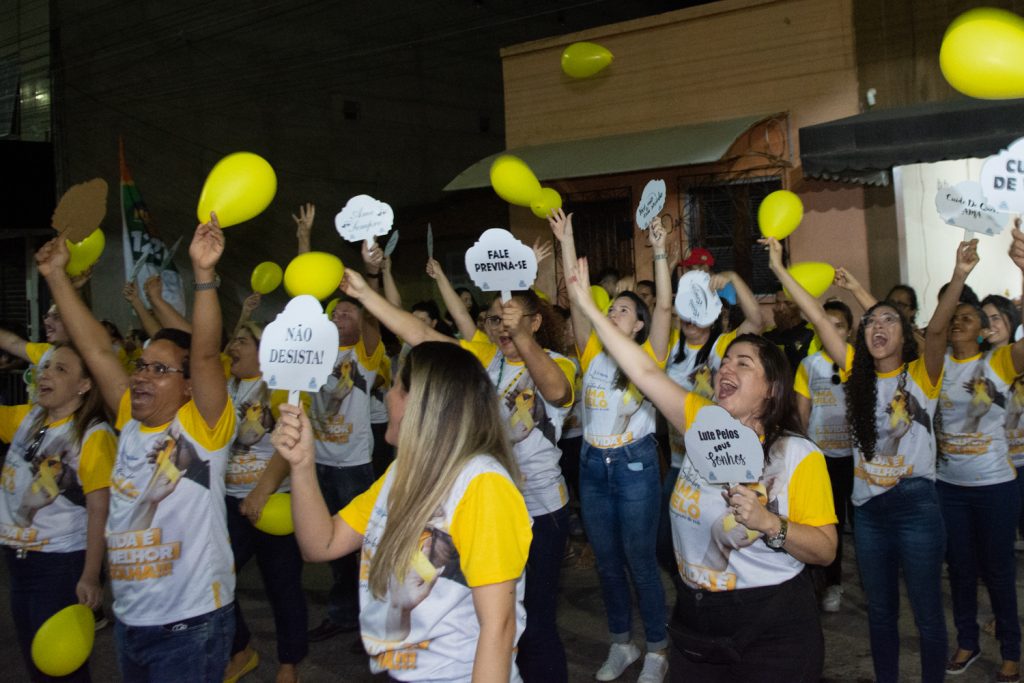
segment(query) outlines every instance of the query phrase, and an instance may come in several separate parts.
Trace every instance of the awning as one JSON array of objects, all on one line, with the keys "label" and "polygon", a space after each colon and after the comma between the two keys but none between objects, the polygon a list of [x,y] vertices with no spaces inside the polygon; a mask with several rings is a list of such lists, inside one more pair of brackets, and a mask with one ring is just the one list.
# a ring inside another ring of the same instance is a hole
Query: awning
[{"label": "awning", "polygon": [[453,179],[443,190],[448,191],[486,187],[490,185],[489,171],[492,161],[502,154],[512,154],[524,159],[540,181],[585,177],[715,162],[721,159],[737,139],[754,125],[772,117],[765,114],[728,120],[661,129],[650,131],[516,148],[494,154],[473,164]]},{"label": "awning", "polygon": [[808,177],[881,185],[889,184],[889,169],[895,166],[967,158],[981,158],[997,153],[1024,134],[1024,99],[993,101],[971,99],[931,103],[904,107],[869,111],[853,116],[799,129],[800,154],[804,175]]}]

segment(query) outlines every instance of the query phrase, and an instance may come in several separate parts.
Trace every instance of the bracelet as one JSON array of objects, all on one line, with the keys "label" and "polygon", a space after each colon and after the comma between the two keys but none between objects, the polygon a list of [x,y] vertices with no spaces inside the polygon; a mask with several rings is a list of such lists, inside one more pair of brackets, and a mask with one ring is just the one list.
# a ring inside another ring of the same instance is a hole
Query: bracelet
[{"label": "bracelet", "polygon": [[201,291],[206,290],[215,289],[219,288],[221,281],[220,276],[216,274],[214,280],[207,282],[200,283],[194,281],[193,283],[194,291]]},{"label": "bracelet", "polygon": [[667,260],[668,257],[666,252],[661,254],[655,254],[653,258],[654,258],[655,261],[660,260]]}]

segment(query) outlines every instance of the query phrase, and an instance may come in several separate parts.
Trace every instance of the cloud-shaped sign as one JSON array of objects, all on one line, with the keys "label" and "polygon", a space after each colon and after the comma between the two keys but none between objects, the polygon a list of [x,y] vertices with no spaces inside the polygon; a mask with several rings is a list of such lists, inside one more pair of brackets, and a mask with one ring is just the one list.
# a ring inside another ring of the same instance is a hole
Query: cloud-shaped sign
[{"label": "cloud-shaped sign", "polygon": [[664,180],[659,179],[649,181],[644,188],[636,213],[636,224],[642,230],[646,230],[654,219],[659,215],[665,204],[666,198],[666,184]]},{"label": "cloud-shaped sign", "polygon": [[713,405],[701,409],[684,436],[687,457],[701,476],[710,483],[720,485],[757,482],[762,477],[764,466],[764,451],[757,434],[734,418],[723,408]]},{"label": "cloud-shaped sign", "polygon": [[390,206],[367,195],[358,195],[351,198],[335,218],[336,229],[343,239],[352,242],[360,242],[372,239],[377,236],[385,235],[391,230],[394,220],[394,213]]},{"label": "cloud-shaped sign", "polygon": [[485,231],[473,246],[466,252],[465,259],[466,270],[473,282],[483,291],[501,291],[503,300],[511,291],[529,289],[536,278],[537,268],[536,258],[532,250],[512,235],[508,230],[493,228]]},{"label": "cloud-shaped sign", "polygon": [[999,154],[988,157],[982,166],[981,177],[982,196],[997,210],[1018,213],[1024,212],[1024,138],[1019,138]]},{"label": "cloud-shaped sign", "polygon": [[936,208],[940,216],[947,224],[959,227],[974,233],[979,233],[991,236],[1001,233],[1011,217],[1007,214],[999,212],[984,199],[981,185],[973,181],[964,181],[952,186],[940,181],[938,190],[935,198]]},{"label": "cloud-shaped sign", "polygon": [[679,282],[675,302],[676,311],[683,320],[693,323],[702,327],[709,327],[718,317],[722,308],[721,300],[717,294],[710,289],[710,275],[702,271],[693,270],[683,275]]},{"label": "cloud-shaped sign", "polygon": [[285,308],[264,330],[259,347],[259,359],[261,372],[269,388],[316,392],[326,381],[332,371],[338,352],[338,329],[327,317],[316,298],[309,295],[300,295],[290,300]]}]

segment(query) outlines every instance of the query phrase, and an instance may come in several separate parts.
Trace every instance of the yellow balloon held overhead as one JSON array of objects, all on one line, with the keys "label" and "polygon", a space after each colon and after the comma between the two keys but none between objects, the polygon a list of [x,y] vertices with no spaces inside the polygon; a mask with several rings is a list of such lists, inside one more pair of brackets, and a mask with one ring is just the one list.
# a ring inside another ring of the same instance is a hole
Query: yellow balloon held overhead
[{"label": "yellow balloon held overhead", "polygon": [[779,190],[769,194],[760,204],[757,217],[760,230],[763,236],[772,237],[781,240],[789,236],[799,225],[803,216],[803,205],[798,196],[792,192],[785,190]]},{"label": "yellow balloon held overhead", "polygon": [[968,11],[956,18],[947,29],[940,49],[939,60],[942,73],[951,86],[963,94],[980,99],[1007,99],[1024,97],[1024,18],[1012,12],[993,8],[977,8]]},{"label": "yellow balloon held overhead", "polygon": [[276,174],[268,162],[258,155],[247,152],[238,152],[226,156],[215,165],[206,179],[198,203],[197,216],[201,224],[210,221],[210,212],[216,212],[221,227],[225,228],[250,220],[265,210],[276,194],[277,184]]},{"label": "yellow balloon held overhead", "polygon": [[821,262],[802,262],[793,265],[787,269],[794,279],[815,298],[822,296],[831,285],[835,277],[835,269],[830,264]]},{"label": "yellow balloon held overhead", "polygon": [[592,298],[597,306],[601,311],[606,312],[610,306],[610,297],[607,291],[600,285],[592,285],[590,289]]},{"label": "yellow balloon held overhead", "polygon": [[551,211],[562,207],[562,199],[559,193],[552,188],[542,188],[537,196],[530,202],[531,210],[536,217],[543,219],[547,219]]},{"label": "yellow balloon held overhead", "polygon": [[46,675],[54,677],[66,676],[80,668],[88,659],[93,648],[95,633],[95,621],[91,610],[86,605],[76,604],[65,608],[54,614],[42,624],[33,638],[31,646],[31,656],[36,667]]},{"label": "yellow balloon held overhead", "polygon": [[95,229],[88,237],[77,243],[65,240],[70,253],[70,259],[65,269],[68,275],[73,277],[82,274],[94,265],[100,257],[105,247],[105,237],[102,229]]},{"label": "yellow balloon held overhead", "polygon": [[294,533],[294,528],[289,493],[275,493],[269,496],[258,521],[254,525],[257,529],[271,535],[282,536]]},{"label": "yellow balloon held overhead", "polygon": [[271,293],[280,285],[283,277],[283,272],[280,266],[276,263],[268,261],[259,264],[255,267],[251,275],[251,283],[252,291],[264,295]]},{"label": "yellow balloon held overhead", "polygon": [[588,78],[597,74],[613,62],[613,55],[609,50],[598,44],[583,41],[571,44],[563,52],[561,58],[561,66],[564,73],[573,78]]},{"label": "yellow balloon held overhead", "polygon": [[340,259],[332,254],[321,252],[312,251],[296,256],[288,265],[284,274],[284,283],[287,293],[293,297],[305,294],[311,295],[320,300],[326,299],[338,288],[344,273],[344,267]]},{"label": "yellow balloon held overhead", "polygon": [[495,191],[503,200],[518,206],[530,207],[534,199],[540,195],[541,191],[540,183],[528,165],[521,159],[512,155],[501,155],[491,164],[490,175],[491,184]]}]

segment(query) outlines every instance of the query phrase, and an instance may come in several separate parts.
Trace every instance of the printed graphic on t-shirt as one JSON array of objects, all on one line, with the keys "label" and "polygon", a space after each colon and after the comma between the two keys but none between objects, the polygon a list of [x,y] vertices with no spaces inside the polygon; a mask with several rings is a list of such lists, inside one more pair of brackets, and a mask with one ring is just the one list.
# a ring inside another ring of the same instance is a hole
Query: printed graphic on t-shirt
[{"label": "printed graphic on t-shirt", "polygon": [[275,422],[270,405],[270,393],[264,382],[260,381],[257,390],[242,401],[236,404],[238,427],[236,438],[231,447],[226,473],[226,483],[229,489],[237,487],[249,488],[258,481],[268,462],[268,458],[263,449],[256,453],[258,445],[264,445],[274,427]]},{"label": "printed graphic on t-shirt", "polygon": [[545,403],[540,397],[534,381],[528,372],[520,372],[514,384],[510,386],[504,395],[502,405],[508,417],[509,432],[513,443],[518,443],[526,439],[535,428],[549,442],[553,445],[557,442],[557,429],[547,414]]},{"label": "printed graphic on t-shirt", "polygon": [[1019,375],[1012,380],[1006,399],[1005,426],[1009,450],[1014,466],[1019,467],[1024,466],[1024,425],[1022,425],[1022,416],[1024,416],[1024,375]]},{"label": "printed graphic on t-shirt", "polygon": [[[940,465],[951,456],[962,455],[982,455],[988,451],[992,442],[992,435],[979,431],[980,422],[991,410],[994,404],[1000,408],[1005,407],[1006,399],[998,390],[994,382],[985,376],[985,363],[976,363],[972,376],[962,383],[962,388],[970,397],[965,410],[956,423],[950,424],[943,423],[937,434],[937,448]],[[944,390],[940,397],[940,408],[945,416],[954,406],[950,398]]]}]

